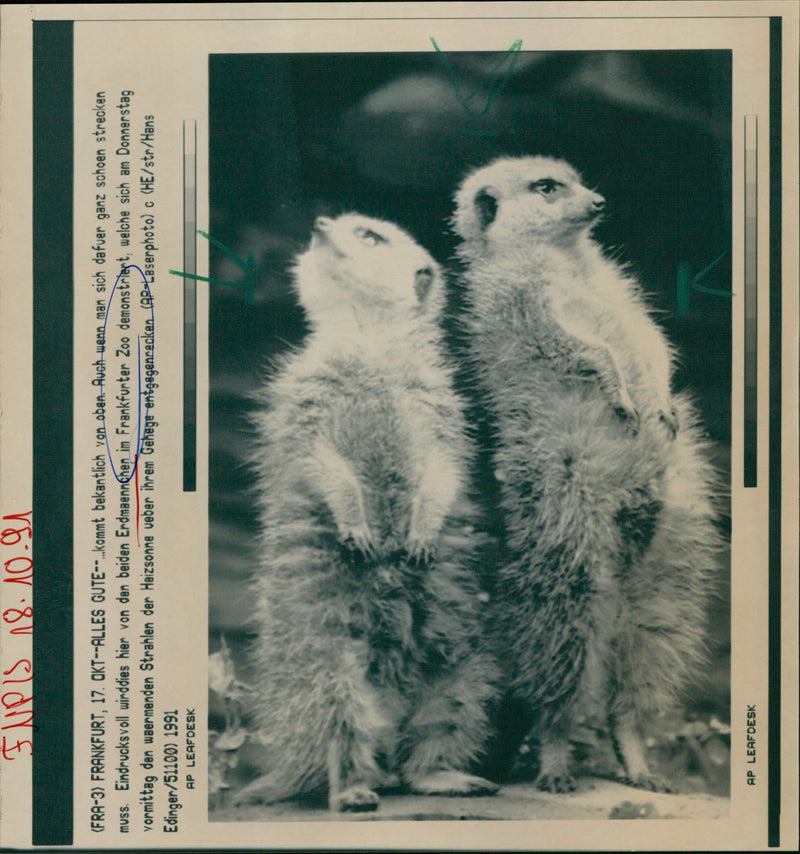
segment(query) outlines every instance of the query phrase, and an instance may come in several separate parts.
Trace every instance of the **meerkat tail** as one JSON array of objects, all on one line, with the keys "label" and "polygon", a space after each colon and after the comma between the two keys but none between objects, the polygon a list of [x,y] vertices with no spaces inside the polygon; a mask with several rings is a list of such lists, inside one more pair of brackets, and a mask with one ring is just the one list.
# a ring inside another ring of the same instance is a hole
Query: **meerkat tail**
[{"label": "meerkat tail", "polygon": [[359,655],[345,639],[328,638],[326,652],[318,651],[315,661],[303,670],[291,673],[276,661],[271,669],[271,707],[260,710],[259,727],[274,769],[245,788],[238,798],[239,802],[261,801],[267,803],[328,788],[331,810],[369,810],[377,808],[379,798],[373,791],[386,777],[375,759],[382,736],[396,725],[388,711],[393,698],[382,699],[378,691],[367,683],[359,663]]},{"label": "meerkat tail", "polygon": [[640,558],[631,562],[626,590],[628,612],[619,635],[619,661],[610,702],[610,718],[620,757],[632,784],[645,788],[664,789],[663,784],[648,774],[639,732],[644,721],[676,702],[696,676],[705,660],[705,609],[713,585],[722,540],[714,522],[717,515],[714,498],[716,477],[703,455],[703,443],[695,426],[696,418],[689,403],[679,395],[675,401],[680,423],[676,436],[673,461],[667,471],[660,511],[652,539]]},{"label": "meerkat tail", "polygon": [[270,804],[279,802],[290,798],[297,793],[296,788],[296,781],[292,775],[287,775],[284,770],[279,769],[272,772],[262,775],[239,791],[232,800],[235,806],[242,806],[252,804]]},{"label": "meerkat tail", "polygon": [[371,811],[377,809],[380,798],[372,788],[380,777],[374,758],[375,745],[372,740],[359,737],[346,723],[340,723],[331,737],[328,752],[328,802],[330,811]]},{"label": "meerkat tail", "polygon": [[496,694],[487,675],[494,672],[495,666],[489,655],[477,653],[467,658],[454,672],[430,682],[426,687],[406,727],[406,741],[410,745],[408,758],[403,767],[403,776],[413,790],[420,793],[460,795],[493,794],[500,787],[495,783],[465,772],[481,758],[491,731],[486,707]]}]

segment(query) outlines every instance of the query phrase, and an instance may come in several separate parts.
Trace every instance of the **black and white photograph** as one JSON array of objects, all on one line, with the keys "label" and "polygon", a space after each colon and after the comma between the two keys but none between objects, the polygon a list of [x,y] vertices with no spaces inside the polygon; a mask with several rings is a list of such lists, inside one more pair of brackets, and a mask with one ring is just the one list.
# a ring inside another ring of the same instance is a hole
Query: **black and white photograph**
[{"label": "black and white photograph", "polygon": [[0,847],[4,850],[367,851],[798,850],[798,567],[800,500],[799,280],[799,0],[518,0],[496,3],[461,2],[2,5],[0,19]]},{"label": "black and white photograph", "polygon": [[730,789],[731,57],[730,51],[526,51],[447,53],[433,40],[429,53],[213,55],[209,58],[210,173],[209,516],[210,618],[209,808],[212,821],[307,820],[347,812],[355,818],[475,819],[723,817]]}]

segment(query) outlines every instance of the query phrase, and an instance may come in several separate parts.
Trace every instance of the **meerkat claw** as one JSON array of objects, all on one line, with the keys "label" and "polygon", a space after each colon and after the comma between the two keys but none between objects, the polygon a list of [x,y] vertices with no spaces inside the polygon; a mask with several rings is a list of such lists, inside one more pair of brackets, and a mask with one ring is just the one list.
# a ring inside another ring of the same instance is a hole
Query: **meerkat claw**
[{"label": "meerkat claw", "polygon": [[635,409],[622,406],[617,406],[614,410],[616,414],[625,424],[628,429],[634,436],[638,434],[640,423],[640,417],[638,413]]},{"label": "meerkat claw", "polygon": [[661,411],[659,417],[660,422],[666,426],[672,438],[676,436],[679,428],[679,424],[677,412],[675,408],[671,406],[669,412]]}]

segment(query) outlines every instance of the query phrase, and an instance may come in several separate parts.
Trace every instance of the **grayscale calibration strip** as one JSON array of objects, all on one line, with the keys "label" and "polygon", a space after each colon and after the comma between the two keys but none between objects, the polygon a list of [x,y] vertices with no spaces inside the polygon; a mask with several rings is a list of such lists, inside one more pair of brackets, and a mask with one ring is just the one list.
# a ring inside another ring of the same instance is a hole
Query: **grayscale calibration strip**
[{"label": "grayscale calibration strip", "polygon": [[744,487],[749,488],[757,487],[757,307],[757,115],[745,115],[744,209],[745,213],[744,234],[744,301],[745,305],[744,346]]},{"label": "grayscale calibration strip", "polygon": [[183,281],[184,307],[183,317],[184,333],[183,420],[183,491],[196,491],[197,421],[197,286],[195,277],[197,270],[197,253],[196,244],[197,222],[196,137],[196,120],[188,119],[183,122],[184,211],[183,222]]}]

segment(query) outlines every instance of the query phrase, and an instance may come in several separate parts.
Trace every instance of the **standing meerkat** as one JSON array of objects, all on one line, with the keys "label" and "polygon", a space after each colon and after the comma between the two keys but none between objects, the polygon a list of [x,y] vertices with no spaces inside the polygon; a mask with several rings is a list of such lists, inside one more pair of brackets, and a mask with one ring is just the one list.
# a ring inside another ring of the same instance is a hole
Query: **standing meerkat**
[{"label": "standing meerkat", "polygon": [[255,590],[257,723],[265,745],[266,772],[242,791],[237,802],[272,802],[300,794],[327,791],[331,810],[369,810],[378,807],[377,788],[400,780],[417,793],[459,795],[494,793],[497,785],[467,772],[483,752],[489,732],[487,707],[497,693],[499,667],[481,639],[481,599],[473,562],[480,540],[466,489],[470,451],[461,405],[451,387],[451,373],[441,354],[437,317],[444,299],[441,272],[429,254],[393,224],[349,213],[334,220],[318,217],[310,246],[296,263],[296,287],[313,331],[304,346],[284,357],[258,395],[257,444],[253,458],[259,496],[261,535]]},{"label": "standing meerkat", "polygon": [[499,569],[495,619],[505,643],[512,698],[530,705],[541,745],[539,787],[552,791],[573,790],[568,739],[571,724],[580,713],[605,706],[617,754],[631,783],[642,788],[666,788],[647,768],[640,723],[671,705],[703,661],[705,609],[718,547],[713,496],[715,480],[692,406],[685,396],[671,394],[672,353],[661,331],[650,317],[635,278],[604,254],[590,234],[604,207],[603,197],[584,186],[577,172],[565,162],[544,157],[503,158],[469,175],[457,192],[453,227],[462,240],[457,252],[464,264],[471,354],[479,388],[493,428],[494,466],[500,485],[508,558]]}]

